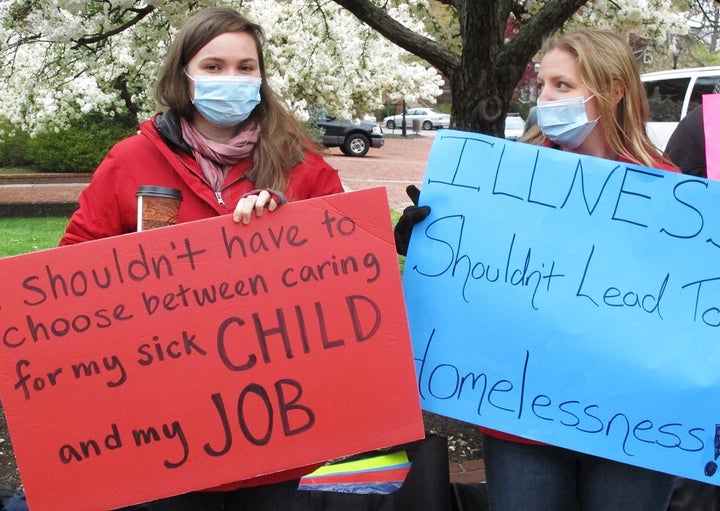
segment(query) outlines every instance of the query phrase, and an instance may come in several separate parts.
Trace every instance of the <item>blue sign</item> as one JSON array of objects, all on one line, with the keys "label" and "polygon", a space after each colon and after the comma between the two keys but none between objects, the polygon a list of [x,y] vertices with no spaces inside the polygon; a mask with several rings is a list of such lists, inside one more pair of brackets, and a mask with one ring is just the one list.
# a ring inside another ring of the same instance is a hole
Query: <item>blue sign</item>
[{"label": "blue sign", "polygon": [[420,397],[425,410],[543,442],[720,485],[720,296],[720,184],[699,178],[460,131],[442,130],[434,140],[422,186],[421,203],[431,206],[431,215],[414,228],[403,277]]}]

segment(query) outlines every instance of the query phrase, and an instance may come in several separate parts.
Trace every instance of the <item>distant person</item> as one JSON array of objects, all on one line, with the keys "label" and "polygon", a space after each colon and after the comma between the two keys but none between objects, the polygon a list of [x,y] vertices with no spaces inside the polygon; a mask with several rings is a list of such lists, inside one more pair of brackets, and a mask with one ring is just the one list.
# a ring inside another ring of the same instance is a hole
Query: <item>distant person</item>
[{"label": "distant person", "polygon": [[[139,133],[115,145],[93,174],[92,182],[81,194],[78,209],[71,218],[61,242],[66,245],[133,232],[137,230],[137,188],[143,184],[180,189],[183,198],[178,214],[178,222],[184,222],[231,214],[240,229],[266,209],[274,210],[285,200],[299,200],[343,192],[337,171],[321,157],[321,151],[309,134],[268,85],[263,54],[263,29],[227,7],[200,10],[184,24],[168,52],[157,84],[157,99],[167,108],[141,124]],[[314,469],[314,465],[258,477],[125,508],[134,511],[216,511],[231,510],[282,511],[291,509],[300,477]],[[75,488],[72,495],[81,500],[83,490]],[[284,452],[274,452],[274,456],[282,457]]]},{"label": "distant person", "polygon": [[702,104],[684,117],[678,124],[668,141],[665,151],[666,155],[686,174],[702,177],[707,177],[705,150],[706,150],[703,128],[703,119]]},{"label": "distant person", "polygon": [[[665,153],[680,169],[685,174],[707,178],[706,145],[704,127],[703,107],[702,103],[681,119],[666,145]],[[720,81],[714,85],[713,93],[720,93]],[[717,140],[720,141],[720,133]]]},{"label": "distant person", "polygon": [[[685,174],[707,178],[706,147],[703,108],[701,103],[680,121],[667,143],[665,153],[681,170]],[[667,511],[720,511],[720,487],[713,485],[679,477]],[[720,93],[720,81],[714,87],[713,93]],[[716,141],[720,143],[719,133]]]}]

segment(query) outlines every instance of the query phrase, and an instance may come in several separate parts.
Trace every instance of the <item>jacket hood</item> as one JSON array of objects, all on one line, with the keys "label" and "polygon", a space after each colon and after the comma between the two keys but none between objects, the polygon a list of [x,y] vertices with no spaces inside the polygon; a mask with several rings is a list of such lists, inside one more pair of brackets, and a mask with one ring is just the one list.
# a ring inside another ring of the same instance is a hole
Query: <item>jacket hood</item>
[{"label": "jacket hood", "polygon": [[156,128],[162,137],[166,142],[178,147],[192,155],[192,149],[184,140],[182,136],[182,130],[180,116],[173,110],[169,110],[165,112],[156,114],[153,118],[153,123]]}]

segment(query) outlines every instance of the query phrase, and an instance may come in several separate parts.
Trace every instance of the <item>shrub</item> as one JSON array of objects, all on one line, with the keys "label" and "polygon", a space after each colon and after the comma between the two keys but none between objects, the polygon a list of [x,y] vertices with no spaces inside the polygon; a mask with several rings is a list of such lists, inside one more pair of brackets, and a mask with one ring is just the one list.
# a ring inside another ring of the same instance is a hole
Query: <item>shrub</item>
[{"label": "shrub", "polygon": [[0,166],[7,167],[25,167],[30,165],[26,157],[27,153],[27,146],[29,138],[28,134],[14,130],[12,123],[8,120],[2,119],[0,122]]},{"label": "shrub", "polygon": [[41,171],[66,173],[79,172],[92,172],[115,143],[135,132],[136,127],[128,128],[128,123],[121,120],[102,118],[95,116],[87,116],[79,120],[72,122],[70,128],[58,132],[50,131],[41,132],[28,140],[28,159],[33,167]]},{"label": "shrub", "polygon": [[47,130],[31,136],[25,133],[12,130],[12,125],[7,121],[0,121],[0,166],[23,167],[30,167],[37,171],[69,173],[78,172],[92,172],[115,143],[135,132],[137,126],[133,120],[125,118],[109,118],[94,114],[90,114],[72,122],[69,128],[59,131]]},{"label": "shrub", "polygon": [[320,144],[322,140],[324,133],[324,129],[317,124],[317,118],[311,117],[310,119],[304,122],[304,125],[314,141]]}]

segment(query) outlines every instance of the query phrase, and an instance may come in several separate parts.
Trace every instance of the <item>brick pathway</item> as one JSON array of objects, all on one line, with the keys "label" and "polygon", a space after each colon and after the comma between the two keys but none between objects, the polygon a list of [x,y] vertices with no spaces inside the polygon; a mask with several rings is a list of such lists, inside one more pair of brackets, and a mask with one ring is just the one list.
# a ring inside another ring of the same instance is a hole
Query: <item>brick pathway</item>
[{"label": "brick pathway", "polygon": [[[336,147],[327,151],[326,160],[337,169],[344,184],[349,190],[357,190],[380,186],[386,188],[391,209],[401,210],[410,203],[405,192],[406,186],[410,184],[420,185],[424,172],[427,158],[435,133],[424,132],[421,136],[411,135],[405,138],[390,134],[383,148],[370,150],[367,156],[362,158],[345,157]],[[89,181],[90,176],[86,174],[40,174],[36,175],[0,175],[0,206],[17,205],[62,204],[69,205],[76,204],[79,195]]]},{"label": "brick pathway", "polygon": [[337,169],[345,186],[352,190],[364,189],[377,186],[384,186],[387,191],[389,203],[391,208],[399,211],[411,203],[404,191],[409,184],[415,184],[420,187],[425,170],[428,156],[432,143],[437,132],[421,132],[420,136],[412,135],[405,138],[395,135],[388,136],[384,146],[379,149],[371,149],[366,157],[360,158],[344,157],[338,148],[330,149],[325,159]]},{"label": "brick pathway", "polygon": [[481,458],[477,460],[472,460],[461,462],[463,463],[450,462],[450,482],[466,484],[485,483],[485,469],[484,462]]},{"label": "brick pathway", "polygon": [[0,204],[36,204],[55,203],[64,204],[77,202],[77,198],[90,179],[90,174],[32,174],[22,175],[14,174],[4,175],[0,174]]},{"label": "brick pathway", "polygon": [[[390,208],[400,211],[410,203],[404,189],[410,184],[420,185],[424,174],[427,158],[436,132],[422,132],[418,135],[411,134],[405,138],[389,133],[383,148],[370,150],[367,156],[362,158],[345,157],[337,148],[329,149],[325,159],[337,169],[345,186],[351,190],[357,190],[380,186],[386,188]],[[32,176],[0,175],[0,217],[7,216],[9,208],[46,206],[52,204],[71,208],[75,206],[79,195],[89,181],[89,174],[45,174]],[[483,460],[472,460],[461,463],[450,462],[450,476],[452,482],[465,483],[478,483],[486,481]]]}]

